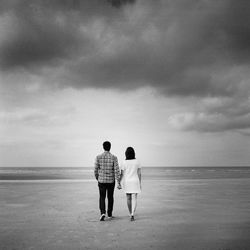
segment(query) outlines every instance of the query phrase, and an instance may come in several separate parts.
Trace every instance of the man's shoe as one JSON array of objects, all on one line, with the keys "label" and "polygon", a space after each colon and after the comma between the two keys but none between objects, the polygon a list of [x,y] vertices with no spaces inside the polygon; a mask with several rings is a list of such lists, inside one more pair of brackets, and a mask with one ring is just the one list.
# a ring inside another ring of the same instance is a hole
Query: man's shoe
[{"label": "man's shoe", "polygon": [[100,221],[104,221],[105,219],[105,214],[102,214],[100,218]]}]

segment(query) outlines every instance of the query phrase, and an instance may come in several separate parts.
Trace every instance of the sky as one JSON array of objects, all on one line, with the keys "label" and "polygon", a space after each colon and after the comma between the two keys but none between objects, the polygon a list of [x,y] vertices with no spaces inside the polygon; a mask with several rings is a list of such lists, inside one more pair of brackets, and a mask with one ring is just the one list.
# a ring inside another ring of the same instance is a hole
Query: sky
[{"label": "sky", "polygon": [[102,153],[102,141],[109,140],[112,144],[111,152],[118,156],[119,163],[124,160],[124,152],[128,146],[134,147],[137,157],[143,166],[250,166],[250,158],[250,2],[243,0],[108,0],[1,0],[0,6],[0,167],[48,167],[52,166],[71,167],[86,167],[93,166],[96,155]]}]

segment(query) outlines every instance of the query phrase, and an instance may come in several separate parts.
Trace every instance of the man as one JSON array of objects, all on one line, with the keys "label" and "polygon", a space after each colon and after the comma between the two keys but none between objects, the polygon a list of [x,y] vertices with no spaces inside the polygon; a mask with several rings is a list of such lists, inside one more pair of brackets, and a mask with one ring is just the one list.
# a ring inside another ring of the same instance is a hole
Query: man
[{"label": "man", "polygon": [[118,165],[118,161],[116,156],[110,153],[111,145],[110,141],[105,141],[103,144],[104,153],[101,154],[96,157],[95,164],[94,174],[97,181],[98,181],[99,193],[100,197],[99,198],[99,207],[101,214],[100,221],[104,221],[105,220],[106,212],[106,208],[105,204],[106,194],[107,192],[108,203],[108,207],[107,212],[108,218],[112,218],[112,215],[114,199],[113,194],[114,196],[115,178],[118,182],[118,186],[120,186],[120,174]]}]

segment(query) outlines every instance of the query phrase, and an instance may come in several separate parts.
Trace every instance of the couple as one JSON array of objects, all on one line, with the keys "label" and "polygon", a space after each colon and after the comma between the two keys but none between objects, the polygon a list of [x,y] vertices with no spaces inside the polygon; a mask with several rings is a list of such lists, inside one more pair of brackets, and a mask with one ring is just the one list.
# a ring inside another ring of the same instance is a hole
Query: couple
[{"label": "couple", "polygon": [[108,203],[107,215],[111,220],[114,200],[114,196],[115,178],[118,183],[117,189],[121,189],[121,180],[123,180],[123,185],[122,185],[127,197],[127,202],[128,208],[130,215],[130,220],[133,221],[137,203],[137,194],[141,192],[141,167],[139,163],[135,157],[135,152],[132,147],[128,147],[125,153],[126,158],[121,166],[121,174],[119,169],[117,157],[110,153],[111,145],[110,141],[105,141],[103,144],[104,153],[101,154],[96,157],[94,173],[95,177],[98,182],[99,192],[99,206],[101,214],[100,221],[104,221],[106,214],[105,200],[107,193]]}]

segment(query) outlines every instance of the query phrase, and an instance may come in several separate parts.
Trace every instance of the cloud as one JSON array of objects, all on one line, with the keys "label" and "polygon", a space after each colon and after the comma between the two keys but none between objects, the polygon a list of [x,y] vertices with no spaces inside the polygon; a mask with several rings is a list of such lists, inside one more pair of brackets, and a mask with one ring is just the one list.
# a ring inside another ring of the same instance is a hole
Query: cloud
[{"label": "cloud", "polygon": [[2,13],[1,18],[2,20],[1,25],[2,37],[0,44],[0,61],[2,69],[6,70],[20,67],[29,70],[34,70],[39,67],[44,66],[48,66],[60,63],[73,57],[78,50],[86,51],[90,45],[90,41],[79,30],[80,15],[72,1],[64,1],[64,4],[60,4],[59,1],[51,1],[50,5],[48,1],[32,1],[32,4],[28,1],[17,1],[16,4],[11,5],[7,4],[6,11]]},{"label": "cloud", "polygon": [[[237,79],[225,80],[217,77],[221,70],[229,74],[235,65],[244,67],[249,65],[249,55],[250,19],[249,15],[250,5],[247,1],[220,1],[219,3],[212,1],[110,1],[40,1],[6,1],[2,2],[1,23],[2,38],[0,44],[0,63],[2,70],[11,70],[15,68],[23,68],[28,71],[34,71],[45,67],[53,67],[62,82],[66,72],[66,80],[62,83],[81,88],[86,86],[119,88],[123,89],[139,87],[143,85],[152,85],[167,95],[227,95],[235,95],[227,86],[238,84]],[[242,91],[236,88],[235,92]]]},{"label": "cloud", "polygon": [[217,132],[233,130],[235,131],[239,131],[243,134],[248,133],[247,129],[250,129],[250,100],[243,102],[229,98],[206,98],[202,101],[200,101],[200,105],[199,109],[195,112],[191,112],[179,113],[171,115],[168,120],[169,124],[174,128],[181,130],[187,131],[210,132]]},{"label": "cloud", "polygon": [[[0,70],[2,75],[16,74],[36,76],[39,80],[39,88],[43,85],[49,88],[62,88],[69,87],[80,89],[88,87],[97,88],[107,88],[121,90],[132,90],[147,86],[154,88],[165,97],[181,97],[185,98],[194,97],[200,102],[213,98],[228,99],[228,103],[218,104],[202,104],[199,111],[187,112],[173,115],[170,121],[175,126],[185,129],[196,129],[200,131],[217,131],[248,127],[250,84],[249,66],[250,62],[250,14],[250,2],[244,0],[212,1],[203,0],[177,1],[94,0],[90,1],[79,0],[71,1],[48,0],[20,1],[0,1]],[[184,121],[184,125],[180,125],[180,121]],[[233,123],[232,118],[238,121]],[[10,82],[15,86],[16,82]]]},{"label": "cloud", "polygon": [[[1,8],[2,9],[0,31],[1,29],[0,48],[0,64],[2,69],[6,70],[20,67],[29,70],[34,70],[38,67],[45,66],[53,66],[64,63],[65,60],[73,60],[79,54],[83,56],[88,54],[90,50],[94,51],[93,39],[88,35],[89,31],[85,28],[96,19],[105,19],[108,23],[108,16],[113,15],[118,12],[117,8],[127,3],[133,3],[134,1],[65,1],[42,1],[36,0],[31,2],[29,1],[3,1]],[[112,11],[112,6],[118,7]]]},{"label": "cloud", "polygon": [[174,127],[178,129],[191,131],[206,132],[218,132],[232,130],[246,129],[250,127],[250,114],[242,116],[237,119],[233,119],[230,117],[220,114],[211,114],[197,113],[199,114],[193,113],[183,113],[185,114],[180,114],[172,116],[169,119],[169,123]]},{"label": "cloud", "polygon": [[25,108],[20,109],[20,108],[14,111],[10,112],[1,112],[0,115],[0,120],[2,123],[11,124],[23,123],[27,125],[28,124],[41,124],[41,122],[48,121],[48,114],[41,110],[32,108],[28,108],[24,109]]},{"label": "cloud", "polygon": [[45,108],[36,108],[28,107],[24,108],[24,107],[17,108],[11,111],[4,111],[0,112],[0,123],[7,125],[24,125],[27,127],[53,127],[51,126],[57,127],[61,127],[68,124],[71,120],[75,113],[75,109],[71,106],[57,109],[49,108],[51,109]]}]

